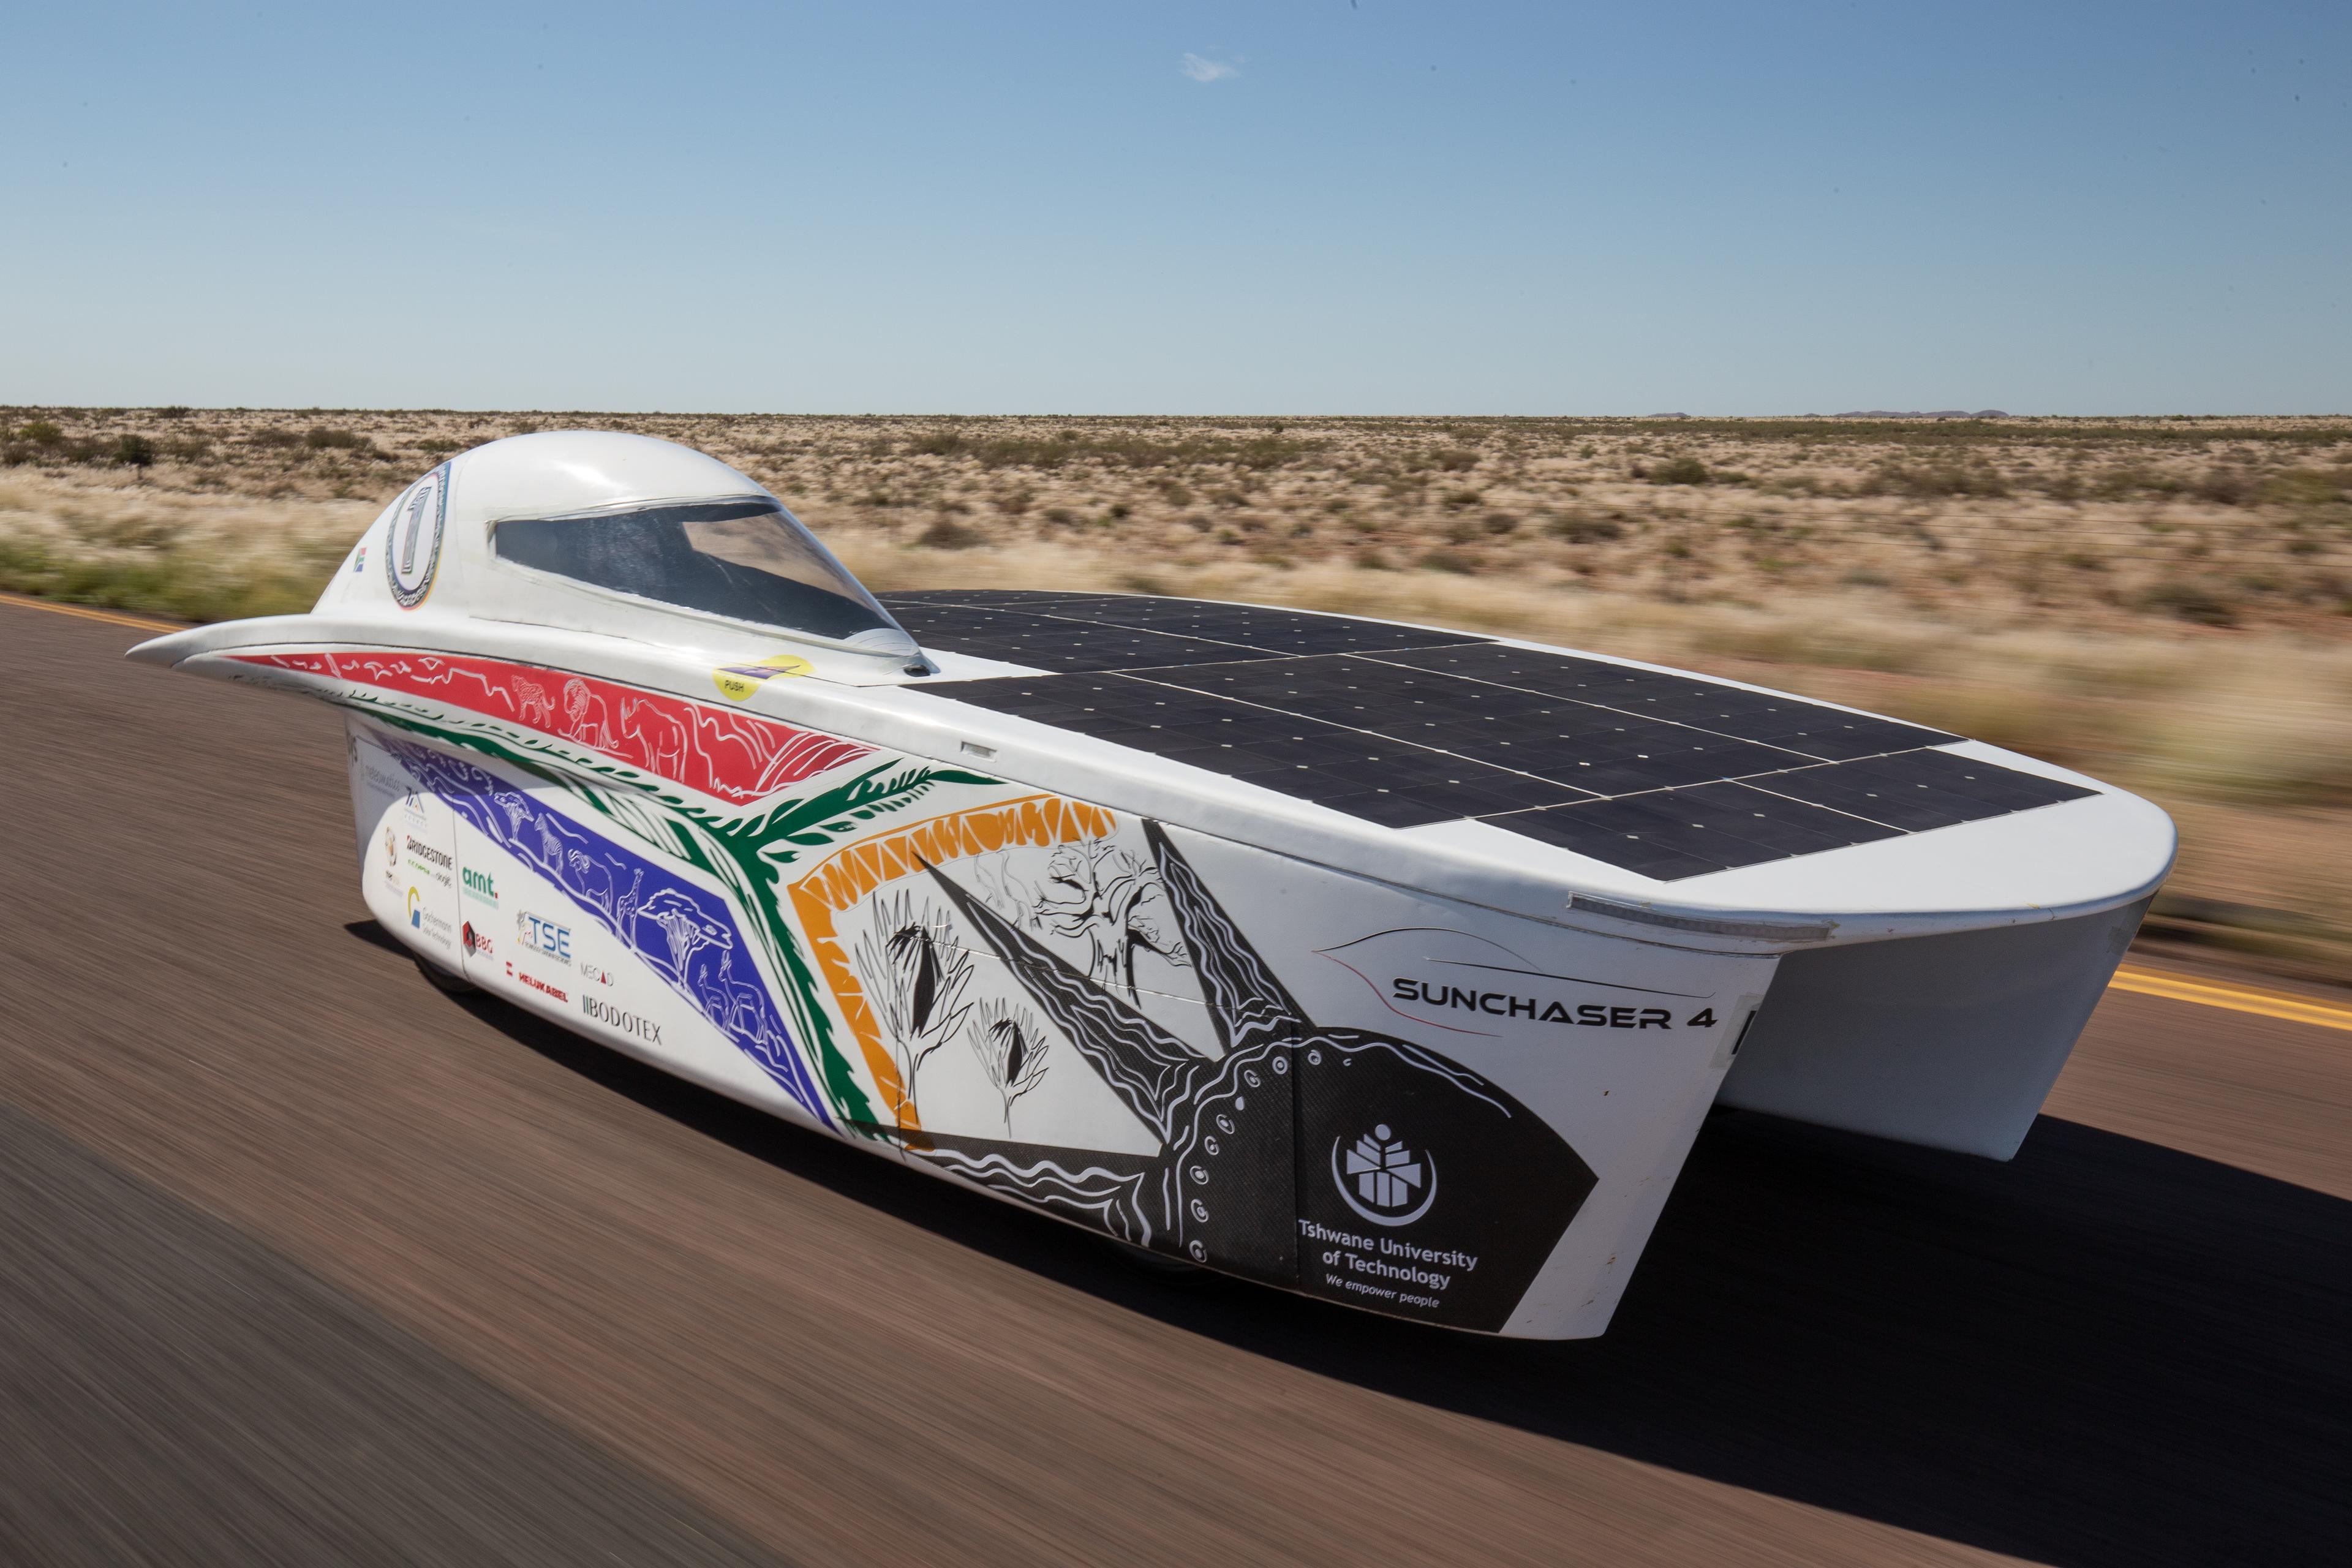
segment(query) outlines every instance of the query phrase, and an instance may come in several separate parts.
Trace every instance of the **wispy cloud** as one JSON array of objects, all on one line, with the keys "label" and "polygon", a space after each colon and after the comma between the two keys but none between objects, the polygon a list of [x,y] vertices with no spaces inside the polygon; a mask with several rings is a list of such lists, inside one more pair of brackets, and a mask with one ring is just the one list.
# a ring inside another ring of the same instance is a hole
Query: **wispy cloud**
[{"label": "wispy cloud", "polygon": [[1240,73],[1238,65],[1188,52],[1182,55],[1179,68],[1181,73],[1196,82],[1206,84],[1235,77]]}]

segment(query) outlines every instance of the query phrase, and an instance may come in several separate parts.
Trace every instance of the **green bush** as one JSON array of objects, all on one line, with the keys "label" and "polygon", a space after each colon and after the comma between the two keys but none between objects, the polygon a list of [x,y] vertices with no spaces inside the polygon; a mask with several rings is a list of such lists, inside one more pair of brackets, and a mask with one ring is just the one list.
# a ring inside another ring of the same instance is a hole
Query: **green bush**
[{"label": "green bush", "polygon": [[1613,520],[1579,515],[1570,515],[1557,519],[1549,525],[1549,531],[1553,536],[1572,543],[1588,543],[1616,540],[1623,537],[1625,531],[1621,523]]},{"label": "green bush", "polygon": [[1711,482],[1710,471],[1697,458],[1686,455],[1676,457],[1649,468],[1644,478],[1654,485],[1703,486]]},{"label": "green bush", "polygon": [[1891,463],[1880,466],[1858,486],[1857,493],[1864,495],[1893,494],[1922,499],[1954,497],[1999,497],[2010,494],[2007,483],[1999,472],[1987,466],[1948,463],[1916,466]]},{"label": "green bush", "polygon": [[2168,614],[2197,624],[2217,626],[2235,626],[2239,618],[2236,606],[2210,585],[2178,580],[2157,584],[2140,595],[2140,606],[2148,611]]},{"label": "green bush", "polygon": [[2191,493],[2199,499],[2213,504],[2231,506],[2243,505],[2253,500],[2258,488],[2252,476],[2242,469],[2218,467],[2210,469],[2190,487]]},{"label": "green bush", "polygon": [[2312,468],[2293,468],[2272,475],[2260,486],[2259,498],[2268,504],[2295,506],[2322,506],[2342,499],[2346,489],[2344,474]]},{"label": "green bush", "polygon": [[932,523],[917,537],[916,543],[926,548],[942,550],[961,550],[972,547],[982,542],[982,535],[975,530],[943,516]]}]

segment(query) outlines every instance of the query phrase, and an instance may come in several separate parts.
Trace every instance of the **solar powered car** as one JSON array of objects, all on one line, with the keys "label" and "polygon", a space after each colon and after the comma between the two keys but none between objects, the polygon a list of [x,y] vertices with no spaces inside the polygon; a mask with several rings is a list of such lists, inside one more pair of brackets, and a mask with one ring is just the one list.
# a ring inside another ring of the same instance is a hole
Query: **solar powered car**
[{"label": "solar powered car", "polygon": [[1553,1339],[1602,1332],[1709,1108],[1738,1107],[2001,1160],[2015,1152],[2175,855],[2172,826],[2148,803],[2063,769],[1921,726],[1677,670],[1467,632],[1276,608],[1055,588],[870,595],[767,490],[685,447],[621,434],[551,432],[493,442],[436,467],[383,510],[310,614],[212,625],[142,644],[136,658],[335,703],[344,711],[362,896],[437,984],[473,987],[812,1130],[1174,1259],[1381,1313],[1467,1330]]}]

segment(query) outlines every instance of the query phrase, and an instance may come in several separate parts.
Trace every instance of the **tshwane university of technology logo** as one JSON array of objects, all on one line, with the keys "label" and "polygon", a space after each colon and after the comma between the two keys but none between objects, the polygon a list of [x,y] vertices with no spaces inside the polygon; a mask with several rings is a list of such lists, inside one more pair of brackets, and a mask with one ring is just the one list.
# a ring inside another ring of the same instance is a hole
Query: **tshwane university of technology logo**
[{"label": "tshwane university of technology logo", "polygon": [[1404,1226],[1423,1217],[1433,1203],[1437,1190],[1437,1165],[1425,1151],[1417,1156],[1382,1123],[1369,1135],[1360,1137],[1343,1152],[1340,1139],[1332,1145],[1332,1173],[1339,1192],[1354,1214],[1374,1224],[1388,1226]]}]

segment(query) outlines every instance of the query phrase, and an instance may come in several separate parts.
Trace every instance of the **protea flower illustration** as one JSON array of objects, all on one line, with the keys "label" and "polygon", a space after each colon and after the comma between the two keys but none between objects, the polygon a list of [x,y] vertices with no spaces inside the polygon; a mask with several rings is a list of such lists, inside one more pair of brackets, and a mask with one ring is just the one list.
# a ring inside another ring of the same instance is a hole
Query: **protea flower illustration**
[{"label": "protea flower illustration", "polygon": [[993,999],[978,1005],[970,1034],[983,1070],[1003,1100],[1005,1124],[1010,1133],[1012,1109],[1015,1101],[1039,1083],[1045,1074],[1050,1040],[1027,1008]]},{"label": "protea flower illustration", "polygon": [[853,962],[867,998],[888,1039],[899,1068],[907,1101],[914,1100],[917,1077],[923,1063],[959,1032],[971,1006],[964,998],[971,978],[971,957],[955,943],[952,924],[944,914],[901,893],[877,902],[872,925],[853,949]]}]

